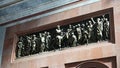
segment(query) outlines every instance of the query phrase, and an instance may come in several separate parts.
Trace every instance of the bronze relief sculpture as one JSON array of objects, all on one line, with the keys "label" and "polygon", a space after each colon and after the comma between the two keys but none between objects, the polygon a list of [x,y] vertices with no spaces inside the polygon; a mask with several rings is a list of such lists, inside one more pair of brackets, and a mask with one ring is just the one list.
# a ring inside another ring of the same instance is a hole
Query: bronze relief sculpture
[{"label": "bronze relief sculpture", "polygon": [[19,39],[17,43],[16,53],[16,57],[18,58],[31,55],[40,53],[52,51],[61,50],[65,48],[76,47],[76,46],[87,45],[91,43],[94,43],[102,41],[106,41],[110,40],[110,29],[109,14],[104,14],[106,15],[102,15],[97,17],[93,17],[89,19],[84,20],[79,22],[74,23],[63,26],[57,25],[57,27],[49,30],[46,30],[30,34],[22,36],[19,36]]}]

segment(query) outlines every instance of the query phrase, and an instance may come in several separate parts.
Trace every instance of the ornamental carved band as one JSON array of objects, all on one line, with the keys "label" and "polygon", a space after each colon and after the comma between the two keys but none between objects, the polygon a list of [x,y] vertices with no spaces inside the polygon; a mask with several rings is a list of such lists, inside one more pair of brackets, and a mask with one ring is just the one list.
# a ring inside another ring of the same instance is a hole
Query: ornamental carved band
[{"label": "ornamental carved band", "polygon": [[52,51],[61,50],[72,47],[88,45],[92,43],[95,43],[105,41],[109,41],[110,39],[110,27],[109,14],[104,14],[99,16],[88,18],[90,19],[86,19],[75,23],[69,24],[63,26],[59,25],[56,26],[56,28],[54,28],[38,32],[34,33],[21,36],[19,36],[19,39],[17,43],[16,53],[16,57],[18,58],[26,56],[35,54],[48,52]]}]

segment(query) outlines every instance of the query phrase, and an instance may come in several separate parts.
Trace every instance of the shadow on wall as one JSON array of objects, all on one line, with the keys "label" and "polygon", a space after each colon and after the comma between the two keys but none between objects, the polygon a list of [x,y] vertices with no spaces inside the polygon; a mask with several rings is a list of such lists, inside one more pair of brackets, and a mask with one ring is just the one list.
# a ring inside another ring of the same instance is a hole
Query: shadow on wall
[{"label": "shadow on wall", "polygon": [[3,47],[5,34],[6,28],[4,27],[0,27],[0,68],[1,66],[2,54]]},{"label": "shadow on wall", "polygon": [[[116,65],[117,67],[116,58],[115,56],[111,56],[113,57],[109,57],[97,59],[89,60],[77,62],[65,64],[65,68],[117,68]],[[110,66],[109,64],[110,62]]]},{"label": "shadow on wall", "polygon": [[79,64],[76,68],[110,68],[104,64],[100,62],[94,61],[87,61],[89,62],[84,62]]}]

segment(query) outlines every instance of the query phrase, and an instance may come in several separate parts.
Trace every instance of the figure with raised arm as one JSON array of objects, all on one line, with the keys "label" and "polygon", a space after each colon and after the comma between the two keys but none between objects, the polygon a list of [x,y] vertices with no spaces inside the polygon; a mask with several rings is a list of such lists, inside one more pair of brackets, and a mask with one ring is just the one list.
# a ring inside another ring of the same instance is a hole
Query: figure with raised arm
[{"label": "figure with raised arm", "polygon": [[97,22],[96,23],[92,17],[91,19],[93,22],[94,23],[93,28],[95,38],[94,36],[94,38],[96,42],[98,42],[102,40],[102,27],[101,23],[102,23],[100,19],[101,18],[97,18]]},{"label": "figure with raised arm", "polygon": [[103,17],[103,21],[104,19],[103,24],[103,38],[104,40],[108,40],[109,38],[110,33],[109,29],[110,31],[109,23],[108,19],[104,17],[104,14]]}]

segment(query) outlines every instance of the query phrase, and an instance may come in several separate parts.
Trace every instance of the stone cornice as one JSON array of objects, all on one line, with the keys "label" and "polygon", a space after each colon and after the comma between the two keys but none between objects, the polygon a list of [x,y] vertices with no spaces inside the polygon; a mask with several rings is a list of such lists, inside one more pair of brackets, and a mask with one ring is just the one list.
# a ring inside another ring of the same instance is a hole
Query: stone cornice
[{"label": "stone cornice", "polygon": [[[69,0],[49,0],[49,2],[45,2],[38,6],[38,4],[35,9],[35,7],[31,7],[23,10],[24,9],[19,10],[15,13],[16,12],[9,13],[9,15],[7,14],[3,15],[0,15],[0,26],[8,27],[11,26],[22,23],[37,19],[47,16],[57,13],[61,12],[75,8],[86,5],[100,1],[101,0],[86,0],[79,2],[76,4],[71,5],[67,6],[64,5],[72,3],[79,1],[81,0],[71,0],[73,1]],[[65,6],[64,7],[62,7],[62,9],[60,6],[61,6]],[[1,14],[1,10],[0,9],[0,14]],[[26,2],[29,0],[24,1]],[[60,7],[60,8],[56,8],[59,7]],[[24,8],[26,8],[25,6]]]},{"label": "stone cornice", "polygon": [[0,11],[0,17],[1,21],[0,19],[0,24],[6,23],[6,22],[18,19],[19,18],[20,18],[31,15],[37,13],[45,11],[51,9],[65,5],[71,3],[78,1],[80,0],[28,0],[20,3],[19,3],[8,6],[4,8],[1,8]]}]

